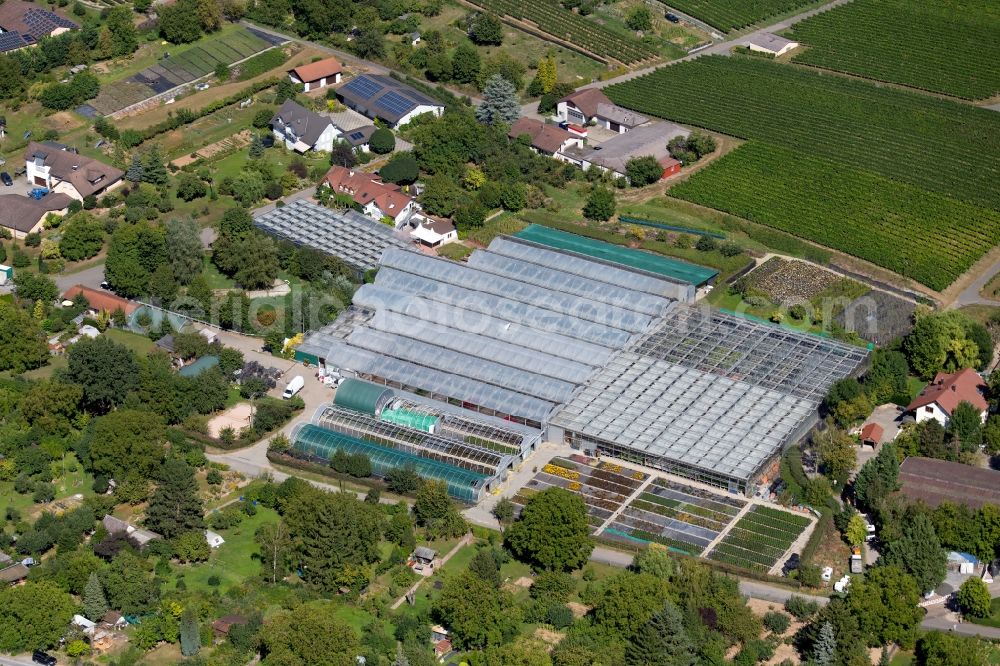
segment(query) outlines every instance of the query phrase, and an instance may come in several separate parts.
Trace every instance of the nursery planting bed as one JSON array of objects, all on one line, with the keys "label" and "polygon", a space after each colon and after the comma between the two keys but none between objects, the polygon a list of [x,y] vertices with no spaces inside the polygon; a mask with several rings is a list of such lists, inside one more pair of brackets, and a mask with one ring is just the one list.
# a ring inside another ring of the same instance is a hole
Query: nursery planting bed
[{"label": "nursery planting bed", "polygon": [[644,473],[624,468],[618,465],[609,463],[598,463],[593,465],[556,458],[542,468],[512,499],[519,512],[532,494],[550,487],[560,487],[580,495],[587,506],[589,522],[595,530],[609,518],[625,503],[630,495],[645,481],[646,477]]},{"label": "nursery planting bed", "polygon": [[780,560],[791,545],[812,521],[807,517],[768,507],[756,505],[736,523],[725,537],[707,556],[711,559],[767,573]]},{"label": "nursery planting bed", "polygon": [[699,554],[729,525],[746,503],[740,500],[658,477],[646,490],[633,500],[606,532],[613,537],[621,533],[632,540],[651,541],[695,555]]}]

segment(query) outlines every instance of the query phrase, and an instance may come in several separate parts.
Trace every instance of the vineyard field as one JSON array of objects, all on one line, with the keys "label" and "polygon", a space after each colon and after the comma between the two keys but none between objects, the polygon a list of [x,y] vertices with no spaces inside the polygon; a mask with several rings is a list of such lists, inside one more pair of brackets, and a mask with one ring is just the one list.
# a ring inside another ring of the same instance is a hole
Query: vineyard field
[{"label": "vineyard field", "polygon": [[810,3],[812,0],[757,0],[751,3],[744,0],[668,0],[667,5],[703,21],[722,31],[728,31],[749,26],[769,17],[792,10]]},{"label": "vineyard field", "polygon": [[1000,113],[914,92],[878,87],[868,82],[786,65],[759,58],[710,56],[658,69],[653,73],[604,89],[611,99],[622,106],[660,117],[794,150],[796,154],[818,157],[862,169],[956,199],[1000,210]]},{"label": "vineyard field", "polygon": [[628,65],[656,57],[655,51],[638,40],[615,32],[597,23],[564,8],[555,0],[468,0],[473,4],[498,15],[532,23],[540,30],[556,38],[565,40],[601,58],[611,58]]},{"label": "vineyard field", "polygon": [[792,58],[796,62],[972,100],[988,98],[1000,92],[1000,5],[993,0],[855,0],[796,24],[792,38],[809,47]]},{"label": "vineyard field", "polygon": [[856,168],[852,168],[827,160],[800,155],[789,149],[751,141],[670,190],[671,196],[721,210],[851,254],[913,279],[933,289],[942,290],[1000,240],[1000,212],[967,204]]}]

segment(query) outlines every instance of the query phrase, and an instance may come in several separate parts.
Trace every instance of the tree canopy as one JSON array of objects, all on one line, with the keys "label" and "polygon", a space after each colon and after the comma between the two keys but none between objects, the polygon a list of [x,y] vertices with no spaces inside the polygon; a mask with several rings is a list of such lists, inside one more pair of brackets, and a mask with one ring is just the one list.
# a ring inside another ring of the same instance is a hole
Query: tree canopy
[{"label": "tree canopy", "polygon": [[564,489],[553,487],[544,490],[532,496],[522,511],[519,519],[510,526],[505,533],[506,543],[516,557],[550,570],[570,570],[579,568],[585,564],[594,546],[590,537],[586,506],[579,496]]}]

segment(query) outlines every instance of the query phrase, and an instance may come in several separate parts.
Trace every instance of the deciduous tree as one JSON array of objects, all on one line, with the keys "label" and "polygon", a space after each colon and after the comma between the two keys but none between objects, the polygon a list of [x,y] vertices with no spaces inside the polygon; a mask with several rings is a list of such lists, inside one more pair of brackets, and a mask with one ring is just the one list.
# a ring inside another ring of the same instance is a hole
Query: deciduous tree
[{"label": "deciduous tree", "polygon": [[984,618],[989,616],[991,612],[991,597],[989,589],[982,579],[974,576],[964,581],[957,592],[956,600],[963,614],[975,618]]},{"label": "deciduous tree", "polygon": [[590,537],[586,506],[580,497],[564,489],[553,487],[532,496],[522,511],[518,521],[512,524],[505,534],[506,543],[517,557],[546,569],[555,570],[570,570],[579,568],[586,562],[593,548],[593,543]]},{"label": "deciduous tree", "polygon": [[521,615],[520,611],[506,591],[496,589],[489,583],[467,571],[447,581],[433,607],[435,615],[451,630],[454,642],[465,648],[481,648],[506,642],[517,633]]},{"label": "deciduous tree", "polygon": [[38,323],[27,313],[10,303],[0,302],[0,371],[8,370],[18,373],[45,365],[49,358],[48,347]]},{"label": "deciduous tree", "polygon": [[102,412],[122,403],[128,395],[136,390],[139,385],[138,366],[134,355],[130,349],[102,336],[95,339],[83,339],[71,346],[67,354],[68,362],[67,376],[73,382],[81,386],[84,392],[84,403],[93,410]]},{"label": "deciduous tree", "polygon": [[318,600],[308,602],[293,610],[282,610],[270,617],[261,629],[260,635],[263,666],[283,666],[287,664],[315,664],[319,666],[355,666],[360,647],[358,637],[353,629],[338,617],[340,606],[329,600]]},{"label": "deciduous tree", "polygon": [[29,581],[22,585],[0,589],[0,651],[7,653],[19,653],[56,645],[69,623],[76,608],[73,598],[52,583],[45,581],[35,582]]},{"label": "deciduous tree", "polygon": [[92,468],[94,472],[122,480],[131,470],[147,478],[153,476],[159,468],[163,457],[165,428],[160,417],[149,411],[121,409],[96,419],[89,451]]}]

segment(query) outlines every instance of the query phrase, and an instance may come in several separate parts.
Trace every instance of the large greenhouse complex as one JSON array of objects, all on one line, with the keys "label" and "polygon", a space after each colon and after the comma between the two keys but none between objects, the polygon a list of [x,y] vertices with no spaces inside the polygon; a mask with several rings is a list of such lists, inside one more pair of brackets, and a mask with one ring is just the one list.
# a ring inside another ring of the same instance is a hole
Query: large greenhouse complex
[{"label": "large greenhouse complex", "polygon": [[[321,410],[296,443],[303,454],[323,459],[347,444],[382,447],[402,465],[419,461],[428,476],[447,479],[454,495],[467,500],[489,488],[542,437],[586,451],[634,461],[737,492],[749,493],[771,473],[782,450],[805,432],[815,420],[819,401],[833,381],[858,371],[867,354],[861,348],[692,305],[695,287],[712,273],[644,252],[567,234],[530,228],[522,237],[499,237],[460,263],[390,246],[383,254],[376,279],[357,290],[352,306],[327,327],[310,333],[296,351],[296,358],[367,381],[367,391],[385,390],[359,410],[340,387],[335,404]],[[512,430],[510,443],[496,433],[481,437],[469,431],[486,426]]]}]

